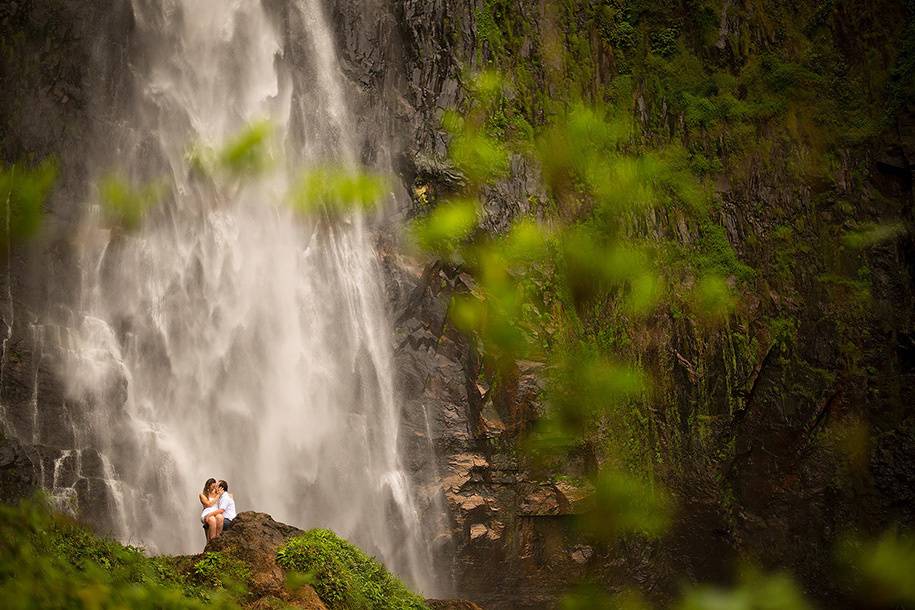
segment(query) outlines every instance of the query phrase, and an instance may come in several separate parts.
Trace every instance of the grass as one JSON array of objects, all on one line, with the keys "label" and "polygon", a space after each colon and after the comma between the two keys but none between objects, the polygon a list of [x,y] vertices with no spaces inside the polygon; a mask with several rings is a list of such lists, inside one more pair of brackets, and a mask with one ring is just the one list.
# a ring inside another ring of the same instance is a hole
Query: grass
[{"label": "grass", "polygon": [[[69,518],[52,512],[42,497],[21,502],[18,506],[0,505],[0,606],[8,610],[82,608],[96,610],[127,608],[142,610],[164,608],[183,610],[234,610],[252,601],[246,588],[251,569],[243,562],[222,553],[209,552],[195,558],[149,557],[140,549],[95,535]],[[293,589],[298,582],[311,584],[330,609],[360,610],[364,609],[427,610],[424,600],[412,592],[377,561],[328,530],[312,530],[289,541],[277,551],[278,562],[289,572],[288,584]]]},{"label": "grass", "polygon": [[52,513],[41,499],[32,499],[15,506],[0,505],[0,599],[6,609],[55,608],[87,608],[96,609],[119,608],[231,609],[238,608],[233,593],[221,588],[204,587],[180,572],[173,561],[166,557],[149,558],[138,548],[127,546],[95,535],[68,518]]}]

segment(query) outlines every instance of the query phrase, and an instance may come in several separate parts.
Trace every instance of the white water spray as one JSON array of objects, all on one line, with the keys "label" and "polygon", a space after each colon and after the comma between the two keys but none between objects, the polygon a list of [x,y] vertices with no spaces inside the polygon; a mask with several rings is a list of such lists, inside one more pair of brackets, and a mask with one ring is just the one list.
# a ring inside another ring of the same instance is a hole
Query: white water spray
[{"label": "white water spray", "polygon": [[[297,44],[306,45],[308,84],[283,76],[284,41],[261,3],[254,0],[134,0],[138,43],[144,52],[135,73],[141,87],[133,119],[120,137],[124,169],[133,180],[165,175],[173,196],[154,211],[137,235],[112,234],[91,218],[84,237],[83,322],[71,339],[68,377],[74,394],[93,397],[90,436],[102,448],[119,480],[114,488],[121,534],[163,552],[196,552],[205,542],[194,500],[206,477],[226,478],[241,510],[260,510],[300,527],[330,527],[377,556],[416,587],[432,594],[434,586],[411,487],[398,459],[398,408],[394,396],[391,346],[378,269],[363,218],[356,214],[336,225],[298,219],[281,201],[296,177],[284,162],[263,179],[202,178],[191,170],[186,151],[196,143],[221,144],[253,121],[269,119],[283,147],[298,167],[331,163],[356,170],[358,157],[332,38],[318,0],[289,3],[285,23],[301,24]],[[126,398],[119,391],[115,379],[126,379]]]}]

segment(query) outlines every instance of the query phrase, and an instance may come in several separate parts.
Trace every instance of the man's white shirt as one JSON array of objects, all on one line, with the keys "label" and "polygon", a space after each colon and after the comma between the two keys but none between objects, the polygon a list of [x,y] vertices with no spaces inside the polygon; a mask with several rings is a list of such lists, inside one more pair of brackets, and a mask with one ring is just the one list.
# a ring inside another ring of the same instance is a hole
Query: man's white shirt
[{"label": "man's white shirt", "polygon": [[229,492],[225,492],[219,497],[217,507],[224,510],[223,517],[230,520],[234,519],[236,516],[236,509],[234,499]]}]

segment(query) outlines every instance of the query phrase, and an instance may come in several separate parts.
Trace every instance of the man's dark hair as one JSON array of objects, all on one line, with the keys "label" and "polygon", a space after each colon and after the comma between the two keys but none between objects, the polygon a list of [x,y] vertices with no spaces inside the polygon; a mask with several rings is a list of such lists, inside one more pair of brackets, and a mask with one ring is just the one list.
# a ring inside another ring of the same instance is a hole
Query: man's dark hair
[{"label": "man's dark hair", "polygon": [[225,491],[229,491],[229,487],[228,483],[224,480],[220,480],[219,482],[219,486],[221,486],[224,490]]}]

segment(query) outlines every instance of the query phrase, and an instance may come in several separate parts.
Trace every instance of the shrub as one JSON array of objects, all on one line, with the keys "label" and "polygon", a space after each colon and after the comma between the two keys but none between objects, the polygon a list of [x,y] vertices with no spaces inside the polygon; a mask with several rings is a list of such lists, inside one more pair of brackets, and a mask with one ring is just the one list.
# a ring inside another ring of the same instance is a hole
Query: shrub
[{"label": "shrub", "polygon": [[122,608],[229,609],[238,607],[226,592],[213,593],[187,582],[167,557],[149,558],[139,549],[94,535],[68,518],[53,514],[41,500],[29,500],[15,507],[0,504],[0,598],[7,609],[48,608]]},{"label": "shrub", "polygon": [[246,583],[250,574],[248,567],[240,560],[228,557],[220,552],[206,552],[202,558],[194,564],[192,571],[194,581],[198,584],[209,587],[221,587],[242,596],[246,590]]},{"label": "shrub", "polygon": [[293,538],[277,550],[277,562],[288,571],[308,574],[319,597],[332,609],[360,610],[365,609],[402,610],[406,609],[425,610],[427,606],[421,598],[411,592],[379,563],[358,548],[325,529],[315,529]]}]

